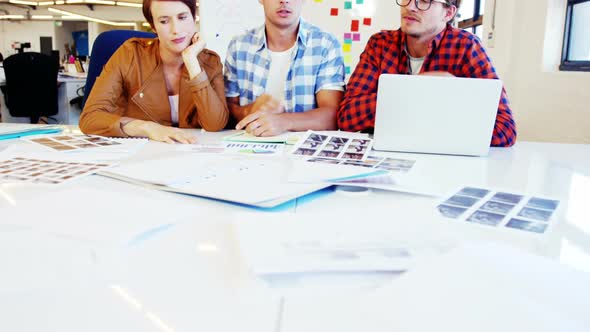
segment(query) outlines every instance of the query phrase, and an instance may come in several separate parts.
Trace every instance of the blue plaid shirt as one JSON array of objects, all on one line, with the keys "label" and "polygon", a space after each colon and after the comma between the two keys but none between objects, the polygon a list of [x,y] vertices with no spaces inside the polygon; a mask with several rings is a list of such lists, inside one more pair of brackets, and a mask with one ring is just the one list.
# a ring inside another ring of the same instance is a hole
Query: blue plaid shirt
[{"label": "blue plaid shirt", "polygon": [[[323,89],[337,90],[345,85],[344,63],[340,43],[332,34],[322,31],[317,27],[300,19],[296,48],[286,80],[285,89],[285,112],[303,112],[317,108],[316,93]],[[252,103],[265,92],[270,65],[270,54],[266,41],[265,26],[263,26],[248,31],[244,34],[233,38],[228,47],[225,65],[225,88],[227,97],[239,97],[240,105],[244,106]]]}]

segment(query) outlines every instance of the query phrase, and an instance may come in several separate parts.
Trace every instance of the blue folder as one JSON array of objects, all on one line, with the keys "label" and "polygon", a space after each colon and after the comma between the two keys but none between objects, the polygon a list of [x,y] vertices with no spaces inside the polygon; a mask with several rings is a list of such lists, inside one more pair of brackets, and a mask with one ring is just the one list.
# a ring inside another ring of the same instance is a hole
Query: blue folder
[{"label": "blue folder", "polygon": [[0,132],[0,140],[5,140],[18,138],[26,136],[48,134],[61,133],[62,129],[58,127],[46,127],[32,128],[28,128],[19,130],[20,129],[15,129],[14,131]]}]

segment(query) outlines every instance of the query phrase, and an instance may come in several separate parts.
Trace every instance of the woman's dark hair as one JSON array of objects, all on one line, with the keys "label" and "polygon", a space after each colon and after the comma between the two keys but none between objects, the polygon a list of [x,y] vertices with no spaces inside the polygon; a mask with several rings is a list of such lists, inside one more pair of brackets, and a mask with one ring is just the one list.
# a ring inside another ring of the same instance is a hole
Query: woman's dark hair
[{"label": "woman's dark hair", "polygon": [[172,1],[180,2],[184,3],[190,10],[193,18],[194,20],[196,17],[196,0],[143,0],[142,10],[145,18],[152,28],[154,27],[152,14],[151,11],[151,6],[153,1],[167,1],[174,2]]}]

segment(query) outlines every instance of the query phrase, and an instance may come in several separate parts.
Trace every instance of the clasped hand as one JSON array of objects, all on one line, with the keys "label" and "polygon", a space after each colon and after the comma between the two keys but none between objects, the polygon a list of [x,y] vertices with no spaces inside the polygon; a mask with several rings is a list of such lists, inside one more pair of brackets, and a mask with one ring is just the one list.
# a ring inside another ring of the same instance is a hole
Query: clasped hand
[{"label": "clasped hand", "polygon": [[244,129],[250,134],[256,136],[271,136],[278,135],[288,130],[288,122],[284,115],[285,110],[283,104],[278,100],[267,94],[262,94],[252,105],[249,114],[245,117],[236,125],[236,130]]}]

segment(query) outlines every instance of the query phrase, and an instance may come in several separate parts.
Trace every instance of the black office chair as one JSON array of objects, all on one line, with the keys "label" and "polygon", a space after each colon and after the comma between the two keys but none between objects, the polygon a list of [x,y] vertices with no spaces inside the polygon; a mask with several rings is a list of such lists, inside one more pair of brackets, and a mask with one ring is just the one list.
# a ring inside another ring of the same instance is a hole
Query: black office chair
[{"label": "black office chair", "polygon": [[5,70],[6,84],[2,89],[5,99],[5,103],[11,116],[16,117],[29,117],[32,123],[37,123],[42,116],[52,116],[58,114],[58,84],[57,80],[58,72],[58,65],[53,58],[47,55],[35,52],[25,52],[12,55],[4,59],[3,65]]}]

